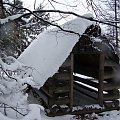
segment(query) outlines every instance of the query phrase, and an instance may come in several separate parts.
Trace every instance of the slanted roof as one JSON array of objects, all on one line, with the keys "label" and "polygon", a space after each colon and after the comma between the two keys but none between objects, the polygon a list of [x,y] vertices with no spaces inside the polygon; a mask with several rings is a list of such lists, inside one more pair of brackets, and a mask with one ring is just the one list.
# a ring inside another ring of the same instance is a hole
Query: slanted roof
[{"label": "slanted roof", "polygon": [[[67,33],[57,28],[54,28],[54,29],[46,31],[39,35],[38,36],[31,44],[21,55],[18,59],[21,62],[31,67],[33,67],[33,75],[34,79],[38,84],[40,88],[50,76],[51,77],[57,72],[59,68],[65,60],[68,57],[74,46],[78,41],[79,40],[79,36],[75,34]],[[71,30],[80,34],[81,35],[83,34],[87,27],[93,24],[94,23],[90,21],[82,18],[77,18],[75,19],[70,21],[62,25],[61,27],[68,30]],[[84,15],[87,16],[91,17],[91,15],[89,14]]]}]

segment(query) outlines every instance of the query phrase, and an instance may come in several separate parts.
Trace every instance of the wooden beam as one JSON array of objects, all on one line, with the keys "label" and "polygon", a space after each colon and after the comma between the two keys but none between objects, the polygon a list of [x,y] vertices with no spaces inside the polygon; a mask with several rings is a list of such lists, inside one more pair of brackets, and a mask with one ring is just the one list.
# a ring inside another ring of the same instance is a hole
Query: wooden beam
[{"label": "wooden beam", "polygon": [[55,80],[70,80],[71,76],[70,73],[60,72],[61,73],[57,73],[52,77],[55,78],[57,79]]},{"label": "wooden beam", "polygon": [[103,106],[103,89],[104,85],[103,87],[104,82],[103,84],[104,76],[104,55],[105,54],[101,53],[99,59],[99,81],[98,94],[98,101],[101,106]]},{"label": "wooden beam", "polygon": [[74,61],[74,55],[75,54],[71,53],[71,75],[70,88],[70,110],[72,113],[73,105],[73,75]]},{"label": "wooden beam", "polygon": [[89,79],[79,78],[81,77],[74,76],[74,81],[78,81],[91,86],[97,88],[98,88],[98,83],[94,82]]},{"label": "wooden beam", "polygon": [[87,96],[96,100],[97,100],[97,97],[98,91],[93,90],[95,89],[89,88],[78,83],[74,82],[74,90],[76,90]]},{"label": "wooden beam", "polygon": [[104,98],[103,98],[105,101],[116,100],[120,98],[120,97],[119,93],[118,95],[110,94],[112,95],[109,94],[104,95]]}]

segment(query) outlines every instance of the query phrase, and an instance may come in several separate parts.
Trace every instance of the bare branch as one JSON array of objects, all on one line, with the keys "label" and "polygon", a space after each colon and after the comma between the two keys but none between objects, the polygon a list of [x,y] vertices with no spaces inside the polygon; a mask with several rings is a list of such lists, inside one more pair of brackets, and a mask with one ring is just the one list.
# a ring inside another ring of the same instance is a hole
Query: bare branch
[{"label": "bare branch", "polygon": [[[15,19],[18,19],[27,15],[33,14],[31,15],[33,15],[40,20],[48,24],[56,27],[65,32],[66,32],[78,35],[80,38],[81,35],[79,33],[69,30],[64,29],[58,25],[50,22],[46,20],[45,20],[42,18],[36,15],[35,13],[40,12],[44,13],[42,11],[42,10],[34,11],[32,11],[26,8],[20,8],[13,5],[9,3],[2,3],[8,5],[9,5],[18,9],[23,9],[29,12],[30,13],[26,13]],[[53,10],[50,12],[56,11],[57,13],[57,10]],[[45,12],[47,10],[43,10]],[[60,13],[59,11],[58,13]],[[49,13],[49,10],[48,11]],[[62,13],[62,12],[61,11],[61,13]]]},{"label": "bare branch", "polygon": [[54,10],[55,10],[55,8],[51,1],[49,0],[47,1],[50,3]]},{"label": "bare branch", "polygon": [[7,116],[6,109],[6,105],[4,103],[4,112],[5,116]]},{"label": "bare branch", "polygon": [[73,6],[69,5],[59,2],[58,2],[54,0],[50,0],[53,1],[55,3],[59,4],[70,7],[77,7],[77,5]]},{"label": "bare branch", "polygon": [[[55,6],[54,6],[50,0],[47,1],[50,3],[54,10],[56,10]],[[60,13],[59,14],[60,16],[66,20],[64,16]]]},{"label": "bare branch", "polygon": [[15,19],[18,19],[27,15],[33,14],[31,15],[33,15],[37,18],[44,22],[48,23],[50,25],[55,26],[62,30],[63,31],[67,32],[74,33],[80,36],[79,33],[75,33],[74,31],[65,30],[58,25],[56,24],[54,24],[41,18],[42,17],[38,17],[35,13],[45,12],[54,13],[52,12],[57,13],[70,14],[81,18],[96,22],[108,25],[113,26],[119,28],[120,28],[120,27],[115,25],[108,22],[103,21],[94,19],[95,18],[90,18],[77,14],[73,12],[68,11],[54,10],[44,10],[32,11],[26,8],[20,8],[13,5],[9,3],[2,3],[13,7],[14,7],[18,9],[23,9],[29,12],[30,13],[26,13],[22,15],[18,18]]},{"label": "bare branch", "polygon": [[[23,116],[26,116],[28,114],[23,114],[13,107],[10,106],[4,103],[2,104],[5,106],[9,106],[5,108],[10,108],[17,112],[18,113]],[[0,107],[1,107],[1,106],[0,105]]]},{"label": "bare branch", "polygon": [[[42,12],[48,12],[52,13],[53,12],[57,13],[70,14],[78,17],[92,21],[104,24],[112,26],[119,28],[120,28],[120,27],[105,21],[98,20],[93,18],[89,18],[75,13],[73,12],[66,11],[54,10],[41,10],[37,11],[33,11],[33,13]],[[27,13],[22,16],[20,17],[23,17],[30,14],[31,13]]]},{"label": "bare branch", "polygon": [[17,79],[13,77],[12,77],[3,69],[2,64],[0,67],[3,72],[7,75],[7,77],[16,81],[17,81]]}]

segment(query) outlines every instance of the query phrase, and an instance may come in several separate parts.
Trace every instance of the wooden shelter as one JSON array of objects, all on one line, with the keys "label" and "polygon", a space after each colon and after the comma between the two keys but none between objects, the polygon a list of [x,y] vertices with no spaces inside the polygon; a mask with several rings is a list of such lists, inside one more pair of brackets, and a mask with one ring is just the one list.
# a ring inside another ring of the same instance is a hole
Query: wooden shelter
[{"label": "wooden shelter", "polygon": [[[117,78],[117,73],[120,69],[119,60],[118,56],[115,52],[113,45],[109,43],[109,41],[105,36],[101,36],[100,33],[101,32],[99,27],[95,25],[96,26],[92,25],[87,29],[81,37],[77,44],[74,47],[72,51],[68,57],[59,69],[58,72],[48,79],[44,85],[38,92],[38,90],[34,90],[39,96],[42,100],[44,106],[45,106],[47,114],[50,116],[61,115],[69,113],[74,114],[83,114],[95,112],[101,112],[106,110],[119,109],[119,103],[118,99],[120,98],[119,91],[120,86],[119,81],[120,81],[118,76]],[[96,105],[96,104],[100,107],[98,108],[90,107],[86,107],[86,105]],[[81,106],[81,108],[76,110],[73,109],[77,106]],[[86,76],[90,76],[88,77],[81,77],[81,74]],[[96,37],[97,37],[97,39],[102,41],[95,41]]]}]

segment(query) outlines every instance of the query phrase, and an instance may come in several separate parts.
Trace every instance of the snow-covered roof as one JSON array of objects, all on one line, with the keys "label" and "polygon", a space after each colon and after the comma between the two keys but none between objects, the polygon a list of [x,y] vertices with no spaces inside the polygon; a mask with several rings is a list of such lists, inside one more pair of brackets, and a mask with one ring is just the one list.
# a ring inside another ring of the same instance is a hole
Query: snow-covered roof
[{"label": "snow-covered roof", "polygon": [[[59,68],[65,60],[68,57],[74,46],[77,42],[79,40],[79,36],[76,34],[74,34],[62,31],[58,28],[52,28],[54,29],[41,33],[43,34],[38,35],[37,39],[34,40],[31,44],[21,55],[18,59],[21,62],[33,68],[33,75],[35,82],[39,84],[39,87],[43,86],[43,85],[48,78],[53,76],[58,70]],[[75,19],[70,21],[62,25],[61,27],[68,30],[71,30],[80,34],[81,35],[83,34],[87,27],[94,23],[90,21],[82,18],[77,18]],[[91,17],[93,17],[89,14],[87,14],[83,16]]]}]

